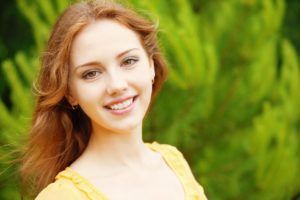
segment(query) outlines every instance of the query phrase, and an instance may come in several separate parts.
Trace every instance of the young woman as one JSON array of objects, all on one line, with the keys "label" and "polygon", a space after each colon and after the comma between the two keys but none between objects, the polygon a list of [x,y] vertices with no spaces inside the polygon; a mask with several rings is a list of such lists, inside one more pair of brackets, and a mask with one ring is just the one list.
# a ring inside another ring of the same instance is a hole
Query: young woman
[{"label": "young woman", "polygon": [[156,28],[154,24],[138,15],[133,11],[114,2],[89,1],[72,5],[60,17],[54,27],[48,43],[47,49],[42,58],[42,66],[37,87],[38,99],[34,114],[29,143],[21,170],[25,185],[31,185],[31,192],[39,195],[35,199],[42,200],[85,200],[89,199],[136,200],[161,200],[206,199],[202,187],[196,182],[186,161],[181,154],[175,147],[155,142],[151,143],[144,143],[142,139],[142,126],[144,117],[151,102],[164,81],[166,73],[166,65],[158,47],[156,36]]}]

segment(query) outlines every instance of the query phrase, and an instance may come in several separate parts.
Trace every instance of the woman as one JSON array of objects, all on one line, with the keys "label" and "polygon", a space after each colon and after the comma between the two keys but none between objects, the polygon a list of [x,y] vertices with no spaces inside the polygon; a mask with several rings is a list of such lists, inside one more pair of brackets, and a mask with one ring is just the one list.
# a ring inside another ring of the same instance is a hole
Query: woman
[{"label": "woman", "polygon": [[71,200],[102,199],[179,199],[206,199],[201,186],[195,180],[187,163],[180,152],[175,147],[156,143],[144,143],[142,139],[142,122],[150,104],[165,79],[166,71],[165,62],[159,51],[156,36],[156,29],[154,25],[131,10],[112,2],[91,1],[75,4],[68,8],[57,21],[50,37],[46,51],[43,56],[37,91],[38,97],[28,147],[21,170],[25,185],[33,184],[31,192],[39,193],[36,199],[40,200],[57,199]]}]

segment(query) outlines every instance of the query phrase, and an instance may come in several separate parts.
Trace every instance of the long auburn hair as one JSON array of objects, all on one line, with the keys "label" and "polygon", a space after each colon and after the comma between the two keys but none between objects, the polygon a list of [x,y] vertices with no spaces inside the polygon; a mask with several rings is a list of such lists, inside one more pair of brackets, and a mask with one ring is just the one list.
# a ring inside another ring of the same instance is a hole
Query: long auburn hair
[{"label": "long auburn hair", "polygon": [[68,84],[70,64],[70,51],[73,40],[80,31],[89,24],[96,20],[103,19],[110,19],[122,24],[137,33],[143,46],[149,57],[153,59],[155,70],[155,78],[153,86],[152,100],[161,87],[166,77],[166,63],[159,49],[157,38],[157,29],[154,23],[138,14],[132,10],[112,1],[101,1],[93,0],[74,4],[69,7],[58,19],[53,28],[52,32],[48,41],[46,50],[43,54],[41,60],[41,67],[35,90],[37,96],[37,100],[32,120],[32,124],[20,170],[22,182],[23,194],[33,196],[37,195],[42,189],[55,180],[55,176],[67,167],[81,155],[87,146],[91,132],[91,125],[90,120],[80,108],[74,111],[66,98],[66,94],[68,94]]}]

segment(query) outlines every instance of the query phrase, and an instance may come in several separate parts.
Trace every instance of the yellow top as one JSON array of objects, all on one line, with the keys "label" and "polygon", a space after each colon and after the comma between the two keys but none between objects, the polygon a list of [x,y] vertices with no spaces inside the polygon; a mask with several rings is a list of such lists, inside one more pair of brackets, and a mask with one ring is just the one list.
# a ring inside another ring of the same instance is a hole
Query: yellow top
[{"label": "yellow top", "polygon": [[[86,179],[70,168],[68,166],[64,171],[60,172],[55,178],[57,180],[53,183],[49,184],[46,188],[42,190],[36,198],[36,200],[56,200],[60,199],[65,200],[108,200],[104,193],[101,192]],[[170,145],[154,142],[152,143],[146,143],[148,147],[155,151],[159,152],[163,157],[166,162],[169,166],[175,173],[178,177],[184,189],[185,195],[185,200],[207,200],[202,187],[200,185],[195,179],[187,162],[184,158],[181,152],[180,152],[174,147]]]}]

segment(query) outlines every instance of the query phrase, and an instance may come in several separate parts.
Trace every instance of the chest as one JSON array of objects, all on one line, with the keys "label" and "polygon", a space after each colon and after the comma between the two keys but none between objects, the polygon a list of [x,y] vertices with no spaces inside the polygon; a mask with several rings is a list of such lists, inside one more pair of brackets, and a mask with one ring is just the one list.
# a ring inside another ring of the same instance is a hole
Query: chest
[{"label": "chest", "polygon": [[164,200],[168,199],[177,200],[184,200],[184,190],[182,185],[180,181],[174,172],[168,168],[162,168],[152,172],[130,173],[121,175],[105,180],[100,181],[95,179],[91,180],[98,190],[105,194],[110,200],[141,200],[139,199],[148,200]]}]

